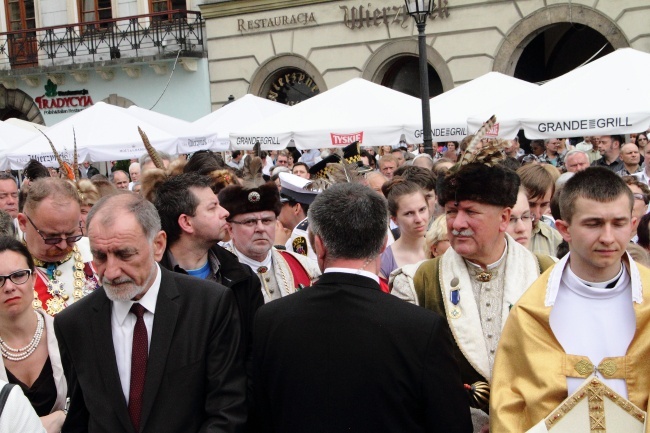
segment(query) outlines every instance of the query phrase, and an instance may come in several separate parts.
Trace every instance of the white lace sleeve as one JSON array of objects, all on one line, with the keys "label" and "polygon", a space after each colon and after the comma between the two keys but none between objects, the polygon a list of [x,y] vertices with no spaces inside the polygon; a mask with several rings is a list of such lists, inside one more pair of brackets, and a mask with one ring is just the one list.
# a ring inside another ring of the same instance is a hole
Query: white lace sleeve
[{"label": "white lace sleeve", "polygon": [[413,277],[422,262],[415,263],[417,264],[406,265],[401,268],[396,269],[389,275],[389,286],[391,289],[391,294],[399,298],[415,305],[419,305],[418,298],[414,286]]}]

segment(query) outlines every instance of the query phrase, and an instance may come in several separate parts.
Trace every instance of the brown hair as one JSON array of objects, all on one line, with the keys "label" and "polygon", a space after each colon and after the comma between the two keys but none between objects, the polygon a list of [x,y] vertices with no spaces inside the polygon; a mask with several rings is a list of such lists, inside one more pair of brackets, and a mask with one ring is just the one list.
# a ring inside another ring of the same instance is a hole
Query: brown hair
[{"label": "brown hair", "polygon": [[396,176],[395,178],[387,182],[382,185],[382,192],[388,201],[388,208],[389,212],[392,217],[396,216],[399,208],[398,203],[399,200],[402,196],[417,193],[421,194],[426,203],[426,200],[423,189],[418,184]]},{"label": "brown hair", "polygon": [[24,206],[25,210],[35,211],[38,205],[47,198],[52,197],[58,205],[64,205],[63,201],[73,201],[81,205],[81,201],[79,195],[75,186],[66,180],[59,178],[46,177],[37,179],[29,183],[27,190],[27,195]]},{"label": "brown hair", "polygon": [[540,164],[531,164],[520,167],[517,172],[526,191],[529,200],[544,197],[549,189],[551,190],[551,194],[553,194],[555,189],[555,181],[551,173]]}]

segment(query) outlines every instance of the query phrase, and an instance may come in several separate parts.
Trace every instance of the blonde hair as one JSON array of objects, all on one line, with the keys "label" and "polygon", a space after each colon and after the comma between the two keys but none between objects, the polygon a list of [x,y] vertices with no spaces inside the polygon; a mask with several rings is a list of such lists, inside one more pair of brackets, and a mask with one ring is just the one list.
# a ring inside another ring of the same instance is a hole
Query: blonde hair
[{"label": "blonde hair", "polygon": [[77,187],[81,200],[82,205],[92,206],[100,199],[100,195],[99,191],[95,185],[91,181],[87,179],[80,179],[77,183]]},{"label": "blonde hair", "polygon": [[425,238],[425,254],[428,259],[433,258],[431,247],[439,242],[444,240],[447,238],[447,234],[446,215],[442,214],[435,219],[426,233]]}]

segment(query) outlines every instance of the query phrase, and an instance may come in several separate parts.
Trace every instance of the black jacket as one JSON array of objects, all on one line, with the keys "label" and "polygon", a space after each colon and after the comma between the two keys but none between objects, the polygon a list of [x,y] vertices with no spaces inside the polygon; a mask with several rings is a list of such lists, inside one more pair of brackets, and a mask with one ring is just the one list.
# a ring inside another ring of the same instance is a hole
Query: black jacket
[{"label": "black jacket", "polygon": [[317,283],[290,296],[268,303],[259,310],[255,322],[253,352],[253,374],[257,432],[298,433],[367,433],[463,433],[472,432],[468,400],[452,350],[452,338],[446,320],[433,312],[407,303],[380,290],[379,284],[364,276],[336,272],[323,274]]},{"label": "black jacket", "polygon": [[[155,310],[143,398],[140,433],[217,433],[237,433],[243,429],[246,419],[246,380],[243,368],[241,337],[237,308],[231,291],[220,285],[161,269],[162,276]],[[119,376],[111,329],[111,303],[103,289],[98,289],[72,305],[56,316],[54,323],[70,397],[70,409],[62,429],[63,433],[136,433],[130,419]]]}]

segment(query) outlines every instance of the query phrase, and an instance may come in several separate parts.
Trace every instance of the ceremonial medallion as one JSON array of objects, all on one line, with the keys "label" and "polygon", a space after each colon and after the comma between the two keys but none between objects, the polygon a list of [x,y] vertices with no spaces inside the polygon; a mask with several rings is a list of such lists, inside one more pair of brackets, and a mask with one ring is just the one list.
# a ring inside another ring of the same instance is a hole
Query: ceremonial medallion
[{"label": "ceremonial medallion", "polygon": [[256,203],[260,201],[261,197],[259,193],[255,191],[253,191],[248,194],[248,201],[252,203]]},{"label": "ceremonial medallion", "polygon": [[49,315],[53,316],[57,314],[62,311],[65,307],[65,303],[62,297],[53,297],[50,299],[48,299],[46,303],[47,307],[46,311]]},{"label": "ceremonial medallion", "polygon": [[455,306],[451,308],[449,312],[449,316],[453,319],[457,319],[457,318],[461,317],[462,314],[460,308],[459,308],[456,306]]},{"label": "ceremonial medallion", "polygon": [[448,313],[451,318],[454,319],[460,318],[462,314],[459,305],[460,299],[460,289],[458,286],[459,282],[457,278],[454,278],[451,283],[452,289],[450,295],[450,301],[453,306],[451,308]]},{"label": "ceremonial medallion", "polygon": [[477,280],[481,282],[487,282],[491,281],[492,275],[493,274],[488,271],[483,271],[476,276]]}]

